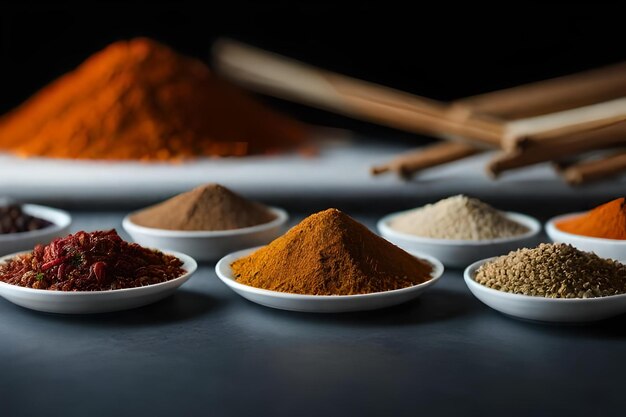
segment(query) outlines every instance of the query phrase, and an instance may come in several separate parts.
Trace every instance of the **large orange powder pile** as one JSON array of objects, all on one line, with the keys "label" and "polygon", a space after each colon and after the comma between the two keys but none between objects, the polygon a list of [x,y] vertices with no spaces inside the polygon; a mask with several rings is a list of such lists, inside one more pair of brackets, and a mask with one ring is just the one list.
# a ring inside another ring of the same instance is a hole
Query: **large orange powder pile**
[{"label": "large orange powder pile", "polygon": [[317,295],[343,295],[362,294],[394,290],[419,284],[429,280],[433,269],[430,263],[413,256],[373,233],[363,225],[336,209],[329,209],[309,216],[282,236],[248,256],[237,260],[231,266],[238,283],[269,290],[290,293]]},{"label": "large orange powder pile", "polygon": [[569,233],[592,237],[611,239],[626,239],[626,205],[625,198],[619,198],[595,208],[583,215],[561,221],[556,224],[557,228],[561,230]]},{"label": "large orange powder pile", "polygon": [[307,135],[307,127],[268,109],[233,86],[215,77],[204,63],[198,60],[180,55],[169,48],[148,39],[140,38],[135,40],[117,42],[90,57],[75,70],[63,76],[41,90],[23,104],[0,119],[0,150],[7,150],[26,157],[39,156],[63,158],[121,160],[133,159],[148,160],[176,160],[200,156],[236,156],[273,151],[302,143]]}]

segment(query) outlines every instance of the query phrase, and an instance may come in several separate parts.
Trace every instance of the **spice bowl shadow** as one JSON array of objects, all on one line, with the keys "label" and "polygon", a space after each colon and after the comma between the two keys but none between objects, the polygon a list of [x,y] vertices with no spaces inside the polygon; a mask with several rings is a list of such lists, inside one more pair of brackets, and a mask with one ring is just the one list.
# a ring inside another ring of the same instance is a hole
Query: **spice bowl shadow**
[{"label": "spice bowl shadow", "polygon": [[455,268],[464,268],[468,265],[481,259],[508,253],[521,247],[533,246],[539,242],[539,236],[542,229],[541,223],[536,219],[525,214],[510,212],[503,213],[507,218],[523,225],[529,229],[527,233],[511,237],[483,240],[461,240],[428,238],[401,232],[391,227],[390,223],[397,217],[403,215],[413,210],[409,210],[390,214],[379,220],[377,227],[380,234],[386,239],[392,243],[409,252],[418,252],[430,255],[440,260],[446,267]]},{"label": "spice bowl shadow", "polygon": [[554,243],[564,243],[569,244],[583,251],[592,252],[601,257],[617,260],[622,262],[626,261],[626,240],[610,239],[591,237],[574,234],[560,230],[557,226],[559,222],[579,216],[585,213],[572,213],[554,217],[547,222],[545,228],[548,236]]},{"label": "spice bowl shadow", "polygon": [[25,204],[21,207],[25,213],[32,216],[46,220],[52,224],[41,229],[17,233],[0,234],[0,255],[3,255],[31,249],[38,244],[47,244],[55,238],[66,235],[69,231],[71,223],[71,215],[65,211],[40,205],[29,204]]},{"label": "spice bowl shadow", "polygon": [[[374,310],[333,313],[319,314],[304,314],[300,312],[263,307],[254,303],[250,303],[251,314],[255,317],[254,323],[245,322],[241,324],[249,327],[251,332],[261,331],[265,334],[274,334],[278,337],[293,336],[311,331],[302,324],[333,326],[345,329],[345,325],[352,326],[376,328],[382,326],[386,328],[400,328],[408,326],[448,321],[473,314],[475,307],[475,301],[463,293],[435,286],[425,297],[419,297],[404,303]],[[286,325],[276,327],[277,319]]]},{"label": "spice bowl shadow", "polygon": [[477,270],[484,264],[495,259],[495,257],[478,261],[467,267],[464,272],[464,280],[470,291],[478,299],[491,308],[511,317],[527,321],[561,323],[584,323],[602,320],[626,313],[626,294],[589,298],[551,298],[511,293],[490,288],[479,283],[475,279]]},{"label": "spice bowl shadow", "polygon": [[216,273],[220,280],[236,293],[252,302],[272,308],[299,312],[320,313],[341,313],[374,310],[401,304],[418,297],[436,283],[443,276],[444,268],[440,261],[431,256],[413,252],[411,254],[431,264],[432,268],[431,279],[420,284],[394,290],[366,294],[346,295],[310,295],[289,293],[267,290],[242,284],[236,281],[232,272],[231,265],[234,261],[249,255],[261,247],[256,247],[235,252],[222,258],[216,265]]},{"label": "spice bowl shadow", "polygon": [[[193,258],[181,253],[170,251],[162,251],[165,253],[177,257],[183,262],[182,269],[186,271],[182,276],[173,279],[155,284],[138,287],[101,291],[58,291],[42,289],[37,289],[10,284],[0,281],[0,296],[13,303],[22,307],[46,313],[67,314],[88,314],[114,312],[140,307],[162,300],[172,294],[194,274],[197,268],[197,264]],[[12,258],[25,252],[0,257],[0,263],[5,262]]]},{"label": "spice bowl shadow", "polygon": [[221,310],[225,305],[225,300],[212,295],[187,289],[183,286],[179,290],[157,302],[132,309],[96,314],[71,315],[63,314],[45,313],[29,310],[30,313],[39,317],[46,316],[50,320],[54,320],[80,325],[91,328],[95,325],[99,327],[105,326],[117,328],[122,327],[127,328],[148,326],[152,325],[159,326],[169,323],[181,322],[194,319]]},{"label": "spice bowl shadow", "polygon": [[162,248],[185,253],[191,256],[199,262],[213,262],[234,251],[253,246],[263,245],[280,236],[289,217],[285,210],[274,207],[269,208],[275,215],[275,219],[266,223],[249,227],[229,230],[207,231],[182,231],[151,228],[135,224],[131,219],[134,213],[127,215],[123,220],[123,228],[132,238],[136,242],[144,246]]}]

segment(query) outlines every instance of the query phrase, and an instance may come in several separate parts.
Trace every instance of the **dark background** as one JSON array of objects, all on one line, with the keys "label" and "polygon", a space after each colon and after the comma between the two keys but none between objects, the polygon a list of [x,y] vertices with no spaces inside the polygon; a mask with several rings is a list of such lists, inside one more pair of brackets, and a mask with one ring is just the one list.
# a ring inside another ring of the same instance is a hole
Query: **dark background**
[{"label": "dark background", "polygon": [[[180,51],[209,61],[211,42],[219,36],[228,36],[285,54],[330,69],[434,98],[447,100],[577,71],[626,59],[623,17],[618,5],[548,5],[508,2],[482,9],[447,4],[435,10],[420,10],[417,2],[406,8],[384,2],[343,6],[311,2],[274,2],[267,4],[252,2],[229,1],[218,6],[212,3],[203,7],[176,2],[125,5],[117,3],[96,3],[80,6],[71,3],[0,5],[0,113],[9,110],[52,79],[73,68],[92,53],[116,40],[138,36],[148,36],[169,44]],[[376,132],[378,128],[322,112],[289,105],[289,111],[309,121]]]}]

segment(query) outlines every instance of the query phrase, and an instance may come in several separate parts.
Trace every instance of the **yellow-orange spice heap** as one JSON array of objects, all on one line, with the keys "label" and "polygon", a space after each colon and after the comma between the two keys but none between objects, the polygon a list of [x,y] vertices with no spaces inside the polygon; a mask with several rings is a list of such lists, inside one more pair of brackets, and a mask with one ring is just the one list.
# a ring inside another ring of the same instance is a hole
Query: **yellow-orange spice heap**
[{"label": "yellow-orange spice heap", "polygon": [[585,236],[610,239],[626,239],[626,205],[625,198],[619,198],[600,206],[582,215],[560,221],[556,225],[557,228],[565,232]]},{"label": "yellow-orange spice heap", "polygon": [[177,160],[200,156],[236,156],[273,151],[302,143],[307,136],[307,127],[268,109],[233,86],[215,77],[204,63],[196,59],[180,55],[169,48],[149,39],[139,38],[114,43],[89,58],[75,70],[61,77],[41,90],[20,106],[0,119],[0,150],[8,150],[24,157],[39,156],[62,158],[119,160],[137,159],[144,160]]},{"label": "yellow-orange spice heap", "polygon": [[316,295],[345,295],[371,293],[398,289],[422,283],[429,280],[433,267],[427,262],[416,258],[370,231],[364,226],[338,210],[329,209],[308,217],[281,237],[250,255],[234,262],[231,266],[237,282],[248,285],[269,290],[292,293]]}]

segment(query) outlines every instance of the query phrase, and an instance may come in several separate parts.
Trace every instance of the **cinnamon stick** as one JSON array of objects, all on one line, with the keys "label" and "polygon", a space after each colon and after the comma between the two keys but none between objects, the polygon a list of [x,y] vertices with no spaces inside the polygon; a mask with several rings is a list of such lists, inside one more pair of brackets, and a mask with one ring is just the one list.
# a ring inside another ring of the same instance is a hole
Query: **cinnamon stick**
[{"label": "cinnamon stick", "polygon": [[523,167],[542,162],[561,159],[570,156],[596,150],[626,145],[626,122],[620,122],[598,129],[593,129],[564,135],[554,138],[548,143],[541,145],[500,153],[487,164],[487,172],[495,178],[505,171]]},{"label": "cinnamon stick", "polygon": [[[616,99],[614,103],[596,103],[600,101],[621,96],[626,89],[626,63],[465,99],[452,104],[430,99],[328,71],[285,57],[227,39],[221,39],[214,44],[213,51],[216,66],[227,76],[257,91],[304,103],[346,115],[417,133],[431,135],[447,139],[452,135],[468,143],[475,143],[481,146],[500,147],[504,135],[522,136],[553,130],[560,127],[572,125],[571,131],[577,131],[581,119],[613,117],[616,111],[626,115],[626,98]],[[546,113],[547,108],[558,113],[505,123],[501,116],[513,108],[526,110],[516,116],[535,116]],[[584,105],[588,108],[572,108]]]},{"label": "cinnamon stick", "polygon": [[479,115],[470,115],[466,117],[457,117],[449,111],[447,104],[428,99],[386,87],[326,72],[325,77],[342,97],[344,107],[342,111],[349,115],[360,117],[382,124],[422,134],[426,134],[446,138],[446,135],[454,135],[469,143],[475,143],[479,146],[499,147],[505,130],[504,124],[499,120],[489,116]]},{"label": "cinnamon stick", "polygon": [[544,144],[554,140],[558,140],[567,135],[583,131],[598,129],[621,122],[626,121],[626,97],[608,102],[534,118],[511,122],[507,124],[507,131],[502,141],[502,148],[509,151],[522,148]]},{"label": "cinnamon stick", "polygon": [[506,170],[595,150],[623,145],[626,140],[626,123],[615,119],[626,115],[626,63],[459,100],[451,105],[327,71],[287,58],[229,40],[220,40],[214,46],[215,65],[231,78],[258,91],[308,104],[350,116],[418,133],[433,135],[449,140],[452,135],[466,142],[462,145],[437,145],[402,156],[388,164],[373,169],[374,173],[393,171],[405,177],[420,169],[461,158],[481,151],[472,147],[500,147],[504,137],[509,137],[508,151],[497,156],[489,165],[488,169],[494,176]]},{"label": "cinnamon stick", "polygon": [[374,175],[378,175],[388,172],[394,172],[401,177],[406,179],[411,177],[415,173],[424,169],[460,159],[482,152],[482,150],[468,144],[457,142],[441,142],[402,154],[385,164],[373,167],[370,172]]},{"label": "cinnamon stick", "polygon": [[308,65],[298,61],[230,40],[222,39],[214,43],[213,52],[216,67],[226,76],[256,91],[307,104],[353,117],[413,132],[447,138],[447,135],[455,135],[461,139],[493,147],[499,147],[499,143],[504,131],[503,123],[495,118],[481,115],[470,115],[460,119],[450,112],[448,103],[433,100],[338,74]]},{"label": "cinnamon stick", "polygon": [[626,151],[623,150],[605,157],[588,161],[579,162],[559,171],[562,176],[569,184],[578,185],[614,176],[626,171]]},{"label": "cinnamon stick", "polygon": [[609,100],[622,96],[626,88],[626,62],[573,74],[514,87],[466,98],[456,101],[452,106],[459,111],[468,110],[475,113],[484,113],[507,120],[512,120],[546,114]]}]

